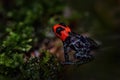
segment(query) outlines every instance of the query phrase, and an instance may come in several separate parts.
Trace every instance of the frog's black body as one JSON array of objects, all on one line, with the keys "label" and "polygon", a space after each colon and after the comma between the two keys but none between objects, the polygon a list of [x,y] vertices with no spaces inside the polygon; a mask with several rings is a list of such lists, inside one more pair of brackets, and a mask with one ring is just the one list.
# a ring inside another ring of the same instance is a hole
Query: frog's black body
[{"label": "frog's black body", "polygon": [[72,49],[75,51],[74,58],[78,60],[76,63],[81,64],[82,64],[86,63],[94,59],[94,56],[89,53],[94,49],[98,47],[97,43],[93,40],[87,37],[85,37],[81,35],[71,32],[70,32],[68,37],[67,37],[65,41],[63,41],[64,50],[65,64],[70,64],[74,63],[70,61],[69,58],[69,50]]}]

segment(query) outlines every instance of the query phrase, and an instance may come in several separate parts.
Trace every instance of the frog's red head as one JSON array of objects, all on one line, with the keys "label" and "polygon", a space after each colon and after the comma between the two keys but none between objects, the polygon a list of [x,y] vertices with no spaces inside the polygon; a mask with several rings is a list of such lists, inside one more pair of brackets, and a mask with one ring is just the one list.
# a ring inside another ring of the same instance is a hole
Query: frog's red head
[{"label": "frog's red head", "polygon": [[65,40],[69,35],[69,34],[71,31],[69,27],[62,23],[58,24],[57,24],[53,26],[53,30],[57,37],[59,37],[62,41],[66,41]]}]

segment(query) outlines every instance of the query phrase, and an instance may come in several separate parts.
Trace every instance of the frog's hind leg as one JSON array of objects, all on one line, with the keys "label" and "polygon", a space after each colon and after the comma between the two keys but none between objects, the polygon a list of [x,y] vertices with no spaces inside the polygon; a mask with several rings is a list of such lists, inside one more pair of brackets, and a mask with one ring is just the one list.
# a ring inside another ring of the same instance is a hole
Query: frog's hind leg
[{"label": "frog's hind leg", "polygon": [[84,64],[89,62],[93,60],[94,58],[94,56],[89,54],[86,54],[78,52],[79,53],[74,54],[74,58],[76,59],[76,64]]}]

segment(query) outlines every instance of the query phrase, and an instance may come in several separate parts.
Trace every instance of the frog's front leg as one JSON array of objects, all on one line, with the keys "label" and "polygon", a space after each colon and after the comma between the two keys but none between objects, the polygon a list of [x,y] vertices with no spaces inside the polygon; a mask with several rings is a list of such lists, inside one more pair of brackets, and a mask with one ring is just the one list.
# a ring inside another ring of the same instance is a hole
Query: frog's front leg
[{"label": "frog's front leg", "polygon": [[69,62],[69,54],[68,56],[69,49],[68,44],[64,43],[63,42],[64,50],[64,54],[65,62]]},{"label": "frog's front leg", "polygon": [[64,44],[64,55],[65,61],[61,63],[64,64],[74,64],[71,60],[70,62],[69,55],[70,54],[68,54],[71,48],[70,48],[68,44],[64,43],[63,46]]}]

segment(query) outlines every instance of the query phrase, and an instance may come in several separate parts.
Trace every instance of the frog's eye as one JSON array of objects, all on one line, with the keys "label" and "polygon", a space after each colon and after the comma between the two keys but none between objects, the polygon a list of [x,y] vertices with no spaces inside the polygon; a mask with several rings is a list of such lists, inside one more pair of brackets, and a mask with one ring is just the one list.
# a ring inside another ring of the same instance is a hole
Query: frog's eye
[{"label": "frog's eye", "polygon": [[56,28],[56,33],[60,35],[61,35],[61,31],[65,30],[65,29],[61,27],[57,27],[59,28]]}]

